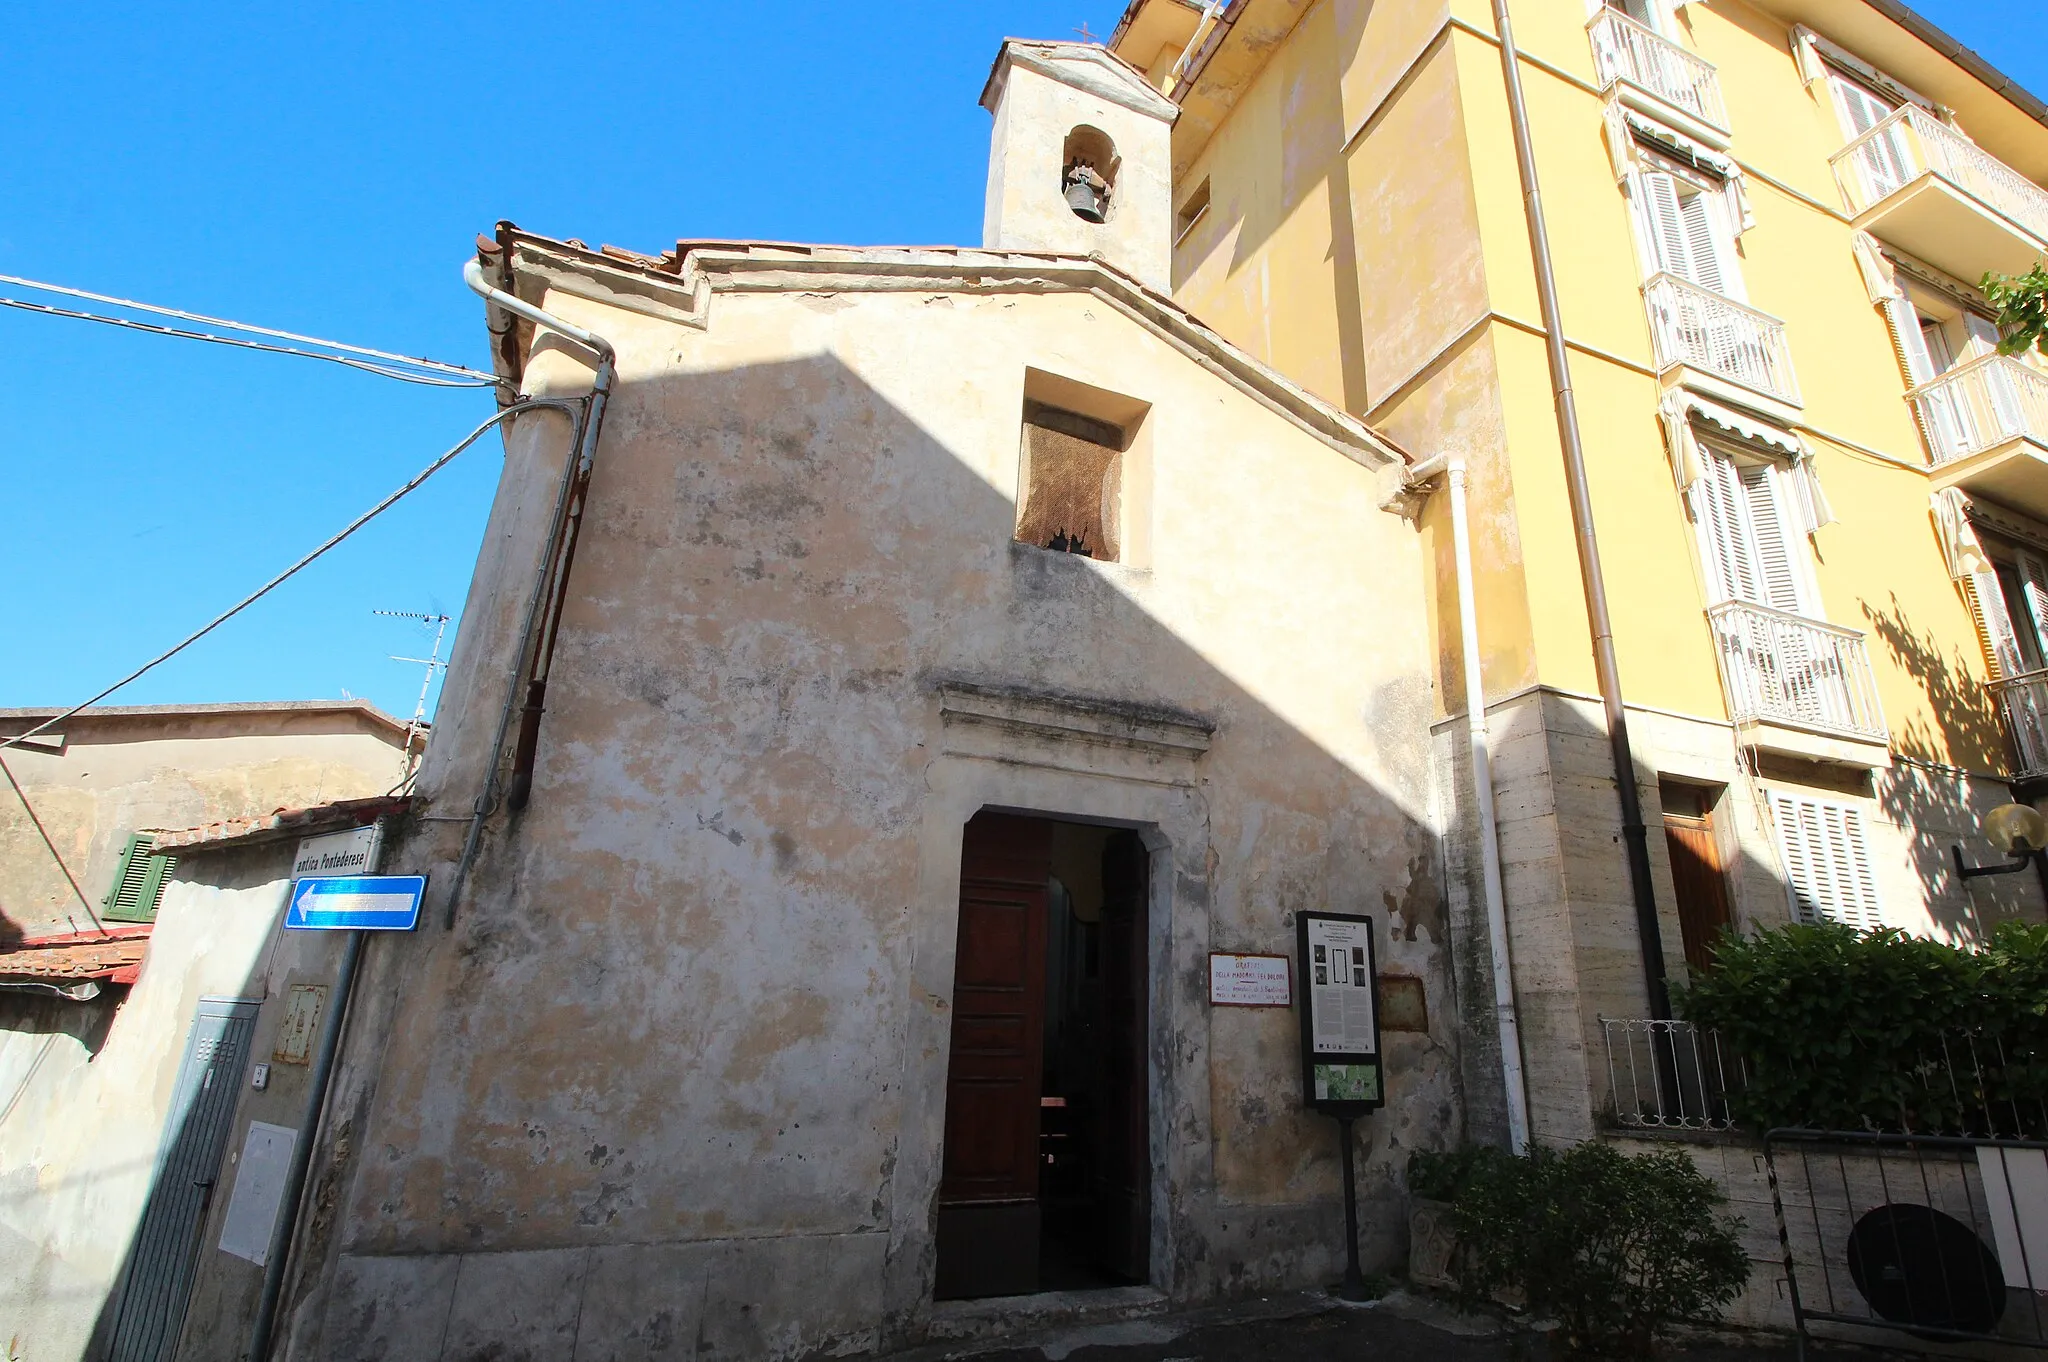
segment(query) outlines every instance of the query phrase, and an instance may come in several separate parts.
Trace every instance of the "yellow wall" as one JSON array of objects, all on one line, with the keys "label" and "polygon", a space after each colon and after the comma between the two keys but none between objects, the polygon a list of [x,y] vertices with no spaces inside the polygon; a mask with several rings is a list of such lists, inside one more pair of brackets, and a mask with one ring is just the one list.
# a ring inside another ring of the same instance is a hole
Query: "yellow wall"
[{"label": "yellow wall", "polygon": [[[1322,0],[1244,89],[1175,196],[1208,177],[1213,208],[1175,251],[1176,294],[1199,316],[1322,395],[1368,417],[1419,456],[1455,449],[1472,461],[1488,694],[1502,695],[1537,681],[1580,692],[1595,689],[1588,629],[1497,44],[1486,0],[1404,5],[1394,0]],[[1804,87],[1791,51],[1789,24],[1737,0],[1699,0],[1683,7],[1679,41],[1717,65],[1755,221],[1740,241],[1740,267],[1751,304],[1784,320],[1804,404],[1800,425],[1838,519],[1811,540],[1811,565],[1829,621],[1865,631],[1895,749],[1908,756],[1997,771],[2008,761],[1988,700],[1985,662],[1965,602],[1947,575],[1929,520],[1924,456],[1885,323],[1860,277],[1828,157],[1845,142],[1826,86]],[[1725,715],[1692,527],[1677,493],[1657,414],[1659,394],[1628,202],[1607,153],[1582,0],[1517,0],[1514,15],[1624,691],[1630,703],[1716,718]],[[1448,551],[1436,545],[1442,698],[1459,707]],[[1437,536],[1439,509],[1430,509],[1422,533]],[[1854,49],[1855,32],[1828,35]]]}]

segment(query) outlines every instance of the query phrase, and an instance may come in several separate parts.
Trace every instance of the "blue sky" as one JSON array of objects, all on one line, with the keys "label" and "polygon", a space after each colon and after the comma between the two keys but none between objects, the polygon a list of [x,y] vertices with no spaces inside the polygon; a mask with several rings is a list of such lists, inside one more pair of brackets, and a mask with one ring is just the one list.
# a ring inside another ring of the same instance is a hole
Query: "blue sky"
[{"label": "blue sky", "polygon": [[[0,272],[487,368],[479,306],[458,279],[474,236],[504,217],[541,232],[658,251],[682,235],[852,242],[969,242],[977,240],[989,121],[975,102],[1000,37],[1107,33],[1121,0],[911,0],[863,9],[784,0],[770,9],[686,3],[570,7],[539,4],[27,5],[0,46],[0,145],[9,148],[0,195]],[[0,416],[0,457],[11,505],[0,547],[12,618],[0,645],[0,705],[73,704],[189,632],[404,481],[491,411],[487,395],[413,388],[329,367],[0,310],[0,347],[16,380]],[[409,714],[421,669],[387,659],[427,646],[417,626],[373,616],[373,609],[459,613],[499,466],[492,436],[385,517],[250,612],[114,698],[113,704],[357,695]],[[2038,0],[1926,0],[1921,11],[2035,91],[2048,93],[2048,9]]]}]

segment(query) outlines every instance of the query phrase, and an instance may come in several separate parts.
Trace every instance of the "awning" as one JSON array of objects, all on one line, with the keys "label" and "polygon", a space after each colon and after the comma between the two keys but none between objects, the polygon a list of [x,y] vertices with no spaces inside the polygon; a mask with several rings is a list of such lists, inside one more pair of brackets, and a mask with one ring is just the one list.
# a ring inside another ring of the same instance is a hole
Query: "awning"
[{"label": "awning", "polygon": [[1808,450],[1797,434],[1690,392],[1681,390],[1674,395],[1681,412],[1686,418],[1703,422],[1727,436],[1780,453],[1795,460],[1806,457]]}]

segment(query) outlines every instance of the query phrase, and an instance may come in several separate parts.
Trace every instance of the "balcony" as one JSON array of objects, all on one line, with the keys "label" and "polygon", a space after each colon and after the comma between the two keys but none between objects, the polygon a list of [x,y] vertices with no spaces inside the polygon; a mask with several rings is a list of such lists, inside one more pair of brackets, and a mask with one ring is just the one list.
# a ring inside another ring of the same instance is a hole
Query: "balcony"
[{"label": "balcony", "polygon": [[1957,486],[2043,520],[2048,518],[2048,374],[2011,357],[1989,355],[1965,364],[1909,393],[1927,443],[1935,487]]},{"label": "balcony", "polygon": [[1759,396],[1787,410],[1771,413],[1788,417],[1801,403],[1782,321],[1673,275],[1660,273],[1652,277],[1644,289],[1658,368],[1667,379],[1677,370],[1686,385],[1731,397],[1754,407]]},{"label": "balcony", "polygon": [[1960,279],[1975,281],[1988,271],[2018,274],[2048,254],[2048,192],[1972,143],[1924,109],[1910,104],[1884,120],[1831,158],[1836,177],[1857,226]]},{"label": "balcony", "polygon": [[1706,611],[1718,654],[1728,710],[1744,745],[1830,762],[1861,767],[1888,766],[1888,732],[1881,711],[1864,636],[1860,632],[1749,603],[1729,601]]},{"label": "balcony", "polygon": [[2048,671],[2034,671],[1995,681],[1992,687],[2014,749],[2015,763],[2011,773],[2016,780],[2038,780],[2048,776]]},{"label": "balcony", "polygon": [[1598,79],[1604,93],[1618,89],[1623,102],[1652,117],[1673,123],[1680,131],[1725,148],[1729,137],[1727,112],[1721,96],[1715,67],[1617,10],[1604,7],[1588,25]]}]

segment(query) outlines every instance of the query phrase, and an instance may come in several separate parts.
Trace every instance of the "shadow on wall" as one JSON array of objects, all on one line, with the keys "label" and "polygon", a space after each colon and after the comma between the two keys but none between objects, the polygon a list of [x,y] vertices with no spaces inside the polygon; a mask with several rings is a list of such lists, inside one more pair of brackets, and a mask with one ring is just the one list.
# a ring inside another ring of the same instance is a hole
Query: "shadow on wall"
[{"label": "shadow on wall", "polygon": [[[1151,563],[1116,566],[1014,543],[1015,502],[976,469],[1007,468],[1022,413],[945,398],[951,421],[1005,447],[956,452],[831,354],[622,383],[612,402],[556,656],[530,808],[492,826],[453,940],[432,929],[402,946],[386,1037],[355,1037],[336,1111],[364,1135],[335,1233],[325,1245],[335,1289],[319,1356],[369,1356],[399,1337],[445,1330],[447,1355],[528,1342],[536,1319],[562,1320],[582,1353],[658,1326],[724,1357],[888,1337],[928,1296],[943,1092],[920,1079],[912,941],[951,930],[917,922],[920,826],[942,733],[930,689],[941,679],[1190,710],[1218,724],[1202,768],[1210,848],[1180,850],[1173,899],[1209,916],[1209,947],[1286,951],[1297,910],[1370,912],[1390,930],[1384,966],[1430,979],[1432,1032],[1390,1036],[1393,1107],[1365,1127],[1364,1196],[1392,1198],[1406,1148],[1456,1139],[1444,911],[1428,817],[1428,647],[1377,643],[1371,620],[1422,606],[1374,579],[1357,545],[1374,540],[1286,489],[1290,475],[1323,491],[1355,485],[1358,516],[1375,517],[1370,474],[1318,445],[1211,455],[1184,412],[1185,447],[1158,440]],[[1207,1045],[1210,1061],[1171,1095],[1177,1131],[1212,1131],[1174,1203],[1264,1205],[1267,1217],[1174,1213],[1174,1289],[1197,1294],[1312,1277],[1334,1266],[1337,1179],[1329,1128],[1299,1107],[1296,1021],[1288,1011],[1206,1012],[1201,960],[1176,954],[1170,992],[1196,1039],[1152,1034],[1154,1071],[1179,1073],[1185,1045]],[[891,343],[890,371],[949,373],[944,391],[1007,380],[980,330],[962,331],[947,298]],[[1246,685],[1324,724],[1350,748],[1341,760]],[[1391,1214],[1370,1217],[1367,1258],[1390,1263],[1401,1239]],[[532,1297],[523,1324],[483,1305],[516,1282]],[[494,703],[506,681],[490,675],[448,691]],[[406,1263],[405,1291],[375,1285],[376,1261]],[[1200,628],[1186,640],[1137,597]],[[1309,457],[1341,464],[1341,476],[1287,465]],[[469,789],[429,792],[466,807]],[[948,335],[984,353],[953,356]]]},{"label": "shadow on wall", "polygon": [[1982,945],[1997,922],[2027,912],[2039,915],[2043,886],[2032,874],[1964,882],[1954,876],[1951,847],[1959,841],[1972,863],[1995,863],[2000,859],[1983,837],[1978,823],[1987,787],[2000,803],[2011,796],[1987,780],[1972,781],[1956,769],[1988,760],[1995,771],[2009,762],[2009,741],[1991,691],[1960,648],[1945,654],[1931,633],[1915,629],[1895,595],[1887,609],[1862,604],[1871,634],[1920,686],[1927,708],[1892,730],[1893,751],[1906,760],[1878,780],[1878,803],[1886,816],[1908,832],[1913,865],[1928,886],[1927,907],[1935,926],[1959,945]]}]

